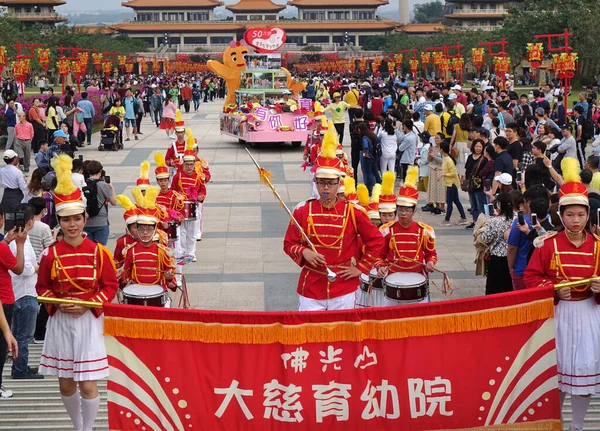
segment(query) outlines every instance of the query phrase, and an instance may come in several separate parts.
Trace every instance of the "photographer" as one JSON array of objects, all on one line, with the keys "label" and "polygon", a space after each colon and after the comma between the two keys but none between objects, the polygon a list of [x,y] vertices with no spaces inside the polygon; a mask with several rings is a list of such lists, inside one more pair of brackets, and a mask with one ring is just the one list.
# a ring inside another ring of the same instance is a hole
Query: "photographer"
[{"label": "photographer", "polygon": [[[17,357],[18,348],[9,328],[12,322],[12,313],[15,300],[10,272],[11,271],[15,274],[22,274],[24,269],[24,244],[27,238],[27,229],[17,232],[16,228],[13,228],[7,232],[0,244],[0,302],[2,306],[5,319],[0,318],[0,326],[2,326],[3,337],[0,338],[0,376],[0,398],[7,398],[12,397],[12,391],[5,389],[2,385],[2,375],[7,352],[13,352],[13,356]],[[16,256],[10,251],[9,244],[15,240],[16,245]],[[0,230],[4,225],[4,214],[0,209]],[[3,326],[4,320],[7,322],[8,326]]]},{"label": "photographer", "polygon": [[[17,274],[12,271],[10,273],[15,300],[13,308],[12,330],[17,341],[20,354],[18,358],[13,361],[11,375],[12,379],[43,379],[43,376],[37,373],[37,369],[31,369],[28,365],[28,345],[33,339],[38,311],[37,294],[35,289],[38,269],[36,254],[27,236],[21,250],[24,257],[24,265],[21,273]],[[23,212],[23,231],[27,232],[34,226],[34,208],[28,204],[21,204],[16,208],[16,212]],[[9,245],[12,253],[16,254],[18,245],[14,242]]]}]

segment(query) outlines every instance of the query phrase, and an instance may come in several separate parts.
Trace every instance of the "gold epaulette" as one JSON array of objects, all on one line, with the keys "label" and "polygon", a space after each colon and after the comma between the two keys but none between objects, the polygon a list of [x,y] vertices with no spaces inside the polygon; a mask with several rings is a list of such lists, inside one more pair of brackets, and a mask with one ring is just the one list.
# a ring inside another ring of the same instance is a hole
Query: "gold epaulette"
[{"label": "gold epaulette", "polygon": [[368,216],[367,212],[365,208],[358,204],[352,203],[348,203],[353,206],[360,211],[366,216],[368,217]]},{"label": "gold epaulette", "polygon": [[596,234],[598,233],[593,233],[594,238],[598,241],[600,241],[600,235]]},{"label": "gold epaulette", "polygon": [[533,243],[534,247],[539,248],[541,248],[546,240],[555,236],[558,233],[555,231],[551,231],[542,236],[538,236],[538,237],[534,239]]},{"label": "gold epaulette", "polygon": [[417,222],[420,227],[424,230],[429,237],[434,238],[435,238],[435,233],[434,229],[430,226],[422,222]]},{"label": "gold epaulette", "polygon": [[159,249],[163,250],[169,257],[172,257],[174,253],[173,249],[167,246],[166,246],[159,242],[158,245],[157,243]]}]

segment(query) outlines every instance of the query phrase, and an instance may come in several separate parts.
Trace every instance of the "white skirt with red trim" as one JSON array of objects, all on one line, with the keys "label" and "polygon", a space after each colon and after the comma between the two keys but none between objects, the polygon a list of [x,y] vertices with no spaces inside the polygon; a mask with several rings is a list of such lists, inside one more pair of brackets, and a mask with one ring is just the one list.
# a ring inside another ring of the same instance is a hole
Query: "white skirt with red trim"
[{"label": "white skirt with red trim", "polygon": [[71,378],[77,381],[86,381],[104,379],[109,375],[108,363],[103,332],[104,315],[96,318],[89,310],[77,318],[59,311],[49,318],[44,343],[39,370],[40,374],[56,376],[60,378]]},{"label": "white skirt with red trim", "polygon": [[581,301],[559,301],[555,308],[556,345],[559,379],[559,389],[564,392],[575,395],[589,395],[600,391],[600,307],[593,298]]}]

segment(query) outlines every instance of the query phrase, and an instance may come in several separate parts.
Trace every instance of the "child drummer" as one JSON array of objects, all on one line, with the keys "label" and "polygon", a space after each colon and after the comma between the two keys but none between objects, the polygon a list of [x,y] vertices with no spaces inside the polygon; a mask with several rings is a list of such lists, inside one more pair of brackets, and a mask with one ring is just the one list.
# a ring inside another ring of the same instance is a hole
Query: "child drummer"
[{"label": "child drummer", "polygon": [[[189,207],[196,206],[204,202],[206,195],[205,176],[203,172],[198,173],[196,170],[196,154],[194,150],[195,138],[188,132],[188,140],[183,159],[183,169],[175,174],[171,185],[171,189],[185,196],[185,204]],[[182,249],[182,255],[189,255],[193,256],[193,261],[196,262],[196,242],[199,231],[199,224],[196,214],[189,214],[187,219],[184,220],[180,229],[180,241]]]},{"label": "child drummer", "polygon": [[[184,196],[174,190],[170,189],[170,178],[169,171],[164,156],[160,153],[156,153],[154,158],[156,163],[155,174],[156,181],[160,189],[156,202],[157,206],[162,206],[171,217],[173,219],[169,222],[161,222],[158,228],[168,232],[169,236],[169,245],[175,252],[176,257],[182,257],[180,242],[179,227],[183,218],[182,213],[184,209]],[[174,232],[172,226],[176,227]]]},{"label": "child drummer", "polygon": [[139,187],[134,187],[132,193],[137,205],[137,224],[138,241],[124,251],[126,255],[123,270],[120,276],[122,284],[136,284],[148,286],[159,285],[165,290],[176,291],[175,272],[175,261],[172,255],[172,250],[153,240],[159,222],[162,216],[162,212],[156,205],[156,198],[159,193],[159,187],[151,186],[146,189],[144,196]]},{"label": "child drummer", "polygon": [[[112,302],[118,287],[112,255],[104,246],[89,239],[82,233],[87,219],[86,208],[81,190],[74,185],[71,178],[72,159],[66,155],[61,155],[53,159],[52,164],[57,176],[57,186],[54,192],[55,206],[59,225],[64,235],[63,240],[52,245],[42,253],[36,289],[39,296],[101,303]],[[108,364],[103,334],[103,308],[93,308],[72,304],[47,305],[49,317],[39,370],[41,374],[58,376],[62,401],[76,430],[92,431],[100,401],[96,380],[108,377]]]},{"label": "child drummer", "polygon": [[[408,170],[404,186],[400,190],[396,201],[397,209],[397,221],[385,224],[382,231],[385,238],[385,245],[381,251],[380,259],[375,265],[378,269],[378,276],[382,278],[390,273],[403,272],[413,272],[425,274],[434,271],[437,260],[437,253],[435,249],[435,234],[433,228],[424,223],[412,221],[416,209],[418,194],[416,187],[416,181],[418,177],[418,167],[410,166]],[[380,210],[385,197],[389,192],[388,187],[382,187],[382,195],[380,201]]]}]

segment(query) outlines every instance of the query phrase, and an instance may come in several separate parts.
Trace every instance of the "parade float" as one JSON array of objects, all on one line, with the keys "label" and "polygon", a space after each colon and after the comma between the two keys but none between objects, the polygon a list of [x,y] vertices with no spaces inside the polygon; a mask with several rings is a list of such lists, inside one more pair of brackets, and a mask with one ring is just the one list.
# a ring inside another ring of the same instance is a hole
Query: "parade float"
[{"label": "parade float", "polygon": [[[285,42],[285,31],[279,28],[252,28],[247,31],[243,41],[232,41],[223,53],[223,63],[211,59],[207,65],[210,70],[225,79],[228,91],[220,118],[220,128],[221,134],[236,138],[242,143],[249,143],[253,146],[257,146],[261,143],[272,143],[291,142],[293,147],[299,147],[307,140],[314,117],[314,106],[312,100],[300,98],[306,84],[294,80],[288,70],[282,66],[281,54],[276,52]],[[255,52],[250,51],[251,46]]]}]

